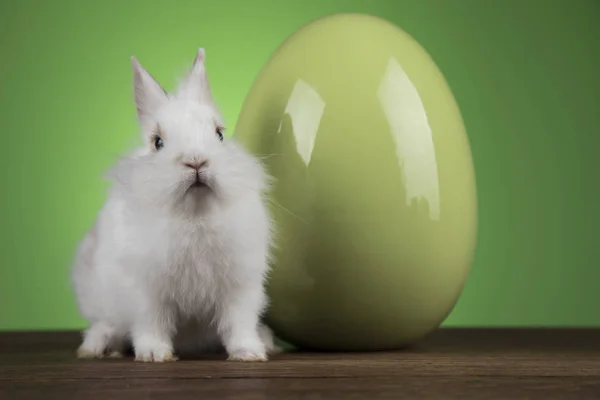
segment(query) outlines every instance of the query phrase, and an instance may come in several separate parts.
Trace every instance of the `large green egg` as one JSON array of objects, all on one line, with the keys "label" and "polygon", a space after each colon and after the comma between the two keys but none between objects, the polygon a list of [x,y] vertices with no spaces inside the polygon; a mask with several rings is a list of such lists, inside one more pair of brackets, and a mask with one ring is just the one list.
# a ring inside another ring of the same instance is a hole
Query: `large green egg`
[{"label": "large green egg", "polygon": [[423,48],[403,30],[381,19],[369,15],[343,14],[322,18],[307,24],[283,42],[261,70],[246,99],[236,127],[235,137],[263,161],[275,179],[271,204],[277,230],[277,248],[267,290],[272,302],[266,319],[280,338],[302,348],[319,350],[358,351],[393,349],[405,346],[436,329],[453,309],[470,270],[476,239],[477,213],[475,177],[469,143],[457,104],[441,72]]}]

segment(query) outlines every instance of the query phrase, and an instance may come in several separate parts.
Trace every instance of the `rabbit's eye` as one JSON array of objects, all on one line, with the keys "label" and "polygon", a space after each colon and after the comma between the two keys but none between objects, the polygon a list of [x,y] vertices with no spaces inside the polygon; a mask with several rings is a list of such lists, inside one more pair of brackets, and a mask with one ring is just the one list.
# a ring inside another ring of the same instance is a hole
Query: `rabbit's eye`
[{"label": "rabbit's eye", "polygon": [[220,127],[217,127],[216,129],[216,133],[220,141],[223,141],[223,134],[224,128]]},{"label": "rabbit's eye", "polygon": [[159,136],[155,136],[154,141],[154,145],[156,150],[160,150],[164,145],[162,138]]}]

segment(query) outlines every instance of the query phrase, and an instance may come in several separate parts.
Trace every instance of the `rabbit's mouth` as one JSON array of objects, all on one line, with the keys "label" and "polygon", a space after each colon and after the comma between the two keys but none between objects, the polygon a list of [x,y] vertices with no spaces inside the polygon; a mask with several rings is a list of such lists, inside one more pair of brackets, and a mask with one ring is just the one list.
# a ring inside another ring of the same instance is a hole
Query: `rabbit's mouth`
[{"label": "rabbit's mouth", "polygon": [[204,181],[200,180],[197,180],[189,187],[194,188],[208,187],[208,186]]},{"label": "rabbit's mouth", "polygon": [[210,188],[206,178],[201,174],[196,173],[195,178],[192,182],[189,187],[189,189],[197,189]]}]

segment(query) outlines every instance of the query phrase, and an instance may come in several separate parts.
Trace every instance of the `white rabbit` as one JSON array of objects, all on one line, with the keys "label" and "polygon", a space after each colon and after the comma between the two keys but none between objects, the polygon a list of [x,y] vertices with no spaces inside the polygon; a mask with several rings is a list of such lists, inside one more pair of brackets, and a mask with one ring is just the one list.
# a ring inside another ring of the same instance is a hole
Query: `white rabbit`
[{"label": "white rabbit", "polygon": [[95,224],[82,241],[76,254],[72,277],[80,313],[90,323],[77,353],[80,358],[119,356],[130,343],[133,347],[136,360],[151,362],[175,361],[180,351],[193,348],[209,351],[224,349],[230,360],[249,361],[266,361],[269,354],[279,351],[270,330],[260,320],[267,303],[264,284],[268,271],[272,237],[272,225],[265,198],[270,179],[259,162],[231,138],[223,138],[223,120],[213,101],[205,69],[205,50],[200,48],[190,71],[174,93],[166,93],[133,56],[135,100],[144,145],[120,160],[112,170],[112,186]]}]

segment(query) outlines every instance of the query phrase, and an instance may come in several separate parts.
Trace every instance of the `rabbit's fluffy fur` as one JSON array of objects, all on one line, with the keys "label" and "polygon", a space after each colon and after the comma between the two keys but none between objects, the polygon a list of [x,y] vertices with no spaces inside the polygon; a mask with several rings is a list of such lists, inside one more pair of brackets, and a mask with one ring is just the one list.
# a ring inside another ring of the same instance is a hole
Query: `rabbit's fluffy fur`
[{"label": "rabbit's fluffy fur", "polygon": [[75,257],[73,282],[81,315],[90,323],[77,354],[81,358],[120,356],[130,344],[133,348],[136,360],[152,362],[174,361],[184,351],[225,351],[230,360],[264,361],[277,350],[271,332],[260,320],[267,304],[264,283],[268,270],[272,233],[272,226],[265,199],[269,178],[259,162],[231,138],[222,137],[222,118],[213,101],[205,69],[205,50],[199,49],[192,68],[173,93],[167,93],[132,56],[135,100],[144,145],[121,159],[111,171],[112,185],[107,199],[94,225],[81,242]]}]

